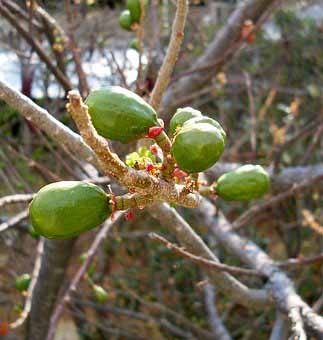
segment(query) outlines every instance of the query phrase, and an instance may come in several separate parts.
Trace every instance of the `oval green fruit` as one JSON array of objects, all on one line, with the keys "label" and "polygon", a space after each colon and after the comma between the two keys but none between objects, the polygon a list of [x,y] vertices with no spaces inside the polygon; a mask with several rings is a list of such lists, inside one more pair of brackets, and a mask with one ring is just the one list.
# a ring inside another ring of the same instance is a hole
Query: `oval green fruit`
[{"label": "oval green fruit", "polygon": [[21,292],[27,291],[29,287],[31,280],[31,278],[29,274],[25,273],[26,274],[23,274],[18,277],[17,278],[15,282],[15,287]]},{"label": "oval green fruit", "polygon": [[190,124],[207,123],[212,125],[220,130],[222,136],[223,136],[225,142],[226,140],[226,134],[224,130],[220,124],[215,120],[211,118],[206,116],[201,116],[203,117],[198,117],[192,118],[186,121],[183,125],[184,126],[188,126],[186,125]]},{"label": "oval green fruit", "polygon": [[204,123],[192,125],[190,124],[182,128],[175,138],[172,146],[171,151],[180,169],[181,169],[188,173],[197,173],[205,170],[212,166],[220,157],[223,153],[225,142],[219,129],[210,124]]},{"label": "oval green fruit", "polygon": [[91,117],[94,126],[99,134],[107,138],[125,143],[131,142],[147,135],[150,127],[159,126],[155,110],[140,97],[134,93],[118,86],[112,86],[92,91],[87,98],[85,102],[88,106],[89,113]]},{"label": "oval green fruit", "polygon": [[42,188],[35,196],[30,205],[30,215],[32,224],[36,232],[45,237],[51,239],[62,239],[74,237],[103,223],[111,214],[111,209],[110,196],[105,193],[101,188],[93,184],[89,183],[74,181],[63,181],[50,184]]},{"label": "oval green fruit", "polygon": [[268,191],[270,183],[270,178],[267,172],[259,165],[253,165],[249,164],[241,167],[233,171],[227,173],[220,176],[216,184],[215,188],[216,194],[225,200],[232,201],[246,201],[261,197]]},{"label": "oval green fruit", "polygon": [[138,40],[139,39],[135,38],[131,40],[129,46],[131,48],[137,51],[139,51],[139,45]]},{"label": "oval green fruit", "polygon": [[182,127],[184,123],[190,119],[197,117],[202,117],[202,113],[201,112],[190,107],[184,107],[186,108],[181,108],[177,109],[177,110],[170,121],[170,131],[172,135],[173,135],[178,127]]},{"label": "oval green fruit", "polygon": [[[140,21],[141,13],[141,7],[140,0],[127,0],[126,6],[129,11],[130,11],[131,17],[133,22],[138,22]],[[147,12],[148,8],[148,0],[144,0],[145,8],[145,12]]]},{"label": "oval green fruit", "polygon": [[97,302],[101,303],[105,303],[108,299],[108,294],[102,287],[98,285],[94,285],[93,288],[93,293],[95,298]]},{"label": "oval green fruit", "polygon": [[133,22],[130,11],[129,10],[126,10],[122,11],[119,17],[119,23],[121,27],[122,28],[126,30],[131,31],[131,26]]}]

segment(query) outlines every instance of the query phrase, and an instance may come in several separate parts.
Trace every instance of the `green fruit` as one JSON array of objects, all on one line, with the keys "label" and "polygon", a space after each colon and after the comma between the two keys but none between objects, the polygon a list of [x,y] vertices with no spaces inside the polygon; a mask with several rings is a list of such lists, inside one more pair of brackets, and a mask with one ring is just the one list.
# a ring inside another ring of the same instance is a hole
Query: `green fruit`
[{"label": "green fruit", "polygon": [[218,180],[216,186],[215,185],[216,194],[225,200],[232,201],[246,201],[257,198],[261,197],[268,191],[270,183],[270,179],[268,173],[259,165],[250,165],[245,165],[235,170],[222,175]]},{"label": "green fruit", "polygon": [[[132,20],[134,22],[138,22],[140,21],[141,13],[141,7],[140,0],[127,0],[127,1],[126,5],[128,10],[130,11]],[[148,0],[144,0],[145,6],[145,12],[147,12],[148,8]]]},{"label": "green fruit", "polygon": [[122,11],[119,17],[119,23],[122,28],[126,30],[131,31],[131,26],[133,22],[131,15],[129,10],[125,10],[123,11]]},{"label": "green fruit", "polygon": [[134,93],[126,89],[116,86],[112,86],[92,91],[87,98],[85,102],[88,106],[89,113],[92,119],[93,124],[99,134],[112,140],[117,140],[126,143],[136,140],[143,137],[148,134],[149,127],[159,126],[155,110],[140,97]]},{"label": "green fruit", "polygon": [[93,293],[95,298],[97,302],[101,303],[105,303],[108,299],[108,294],[102,287],[98,285],[94,285],[93,288]]},{"label": "green fruit", "polygon": [[192,125],[190,124],[182,128],[175,138],[172,146],[171,151],[180,169],[181,169],[188,173],[197,173],[205,170],[212,166],[219,159],[223,152],[225,143],[224,139],[219,129],[210,124],[204,123]]},{"label": "green fruit", "polygon": [[15,283],[15,287],[21,292],[27,291],[29,287],[31,280],[31,278],[29,274],[26,273],[21,275],[16,279]]},{"label": "green fruit", "polygon": [[177,129],[175,128],[182,127],[184,123],[190,119],[197,117],[202,117],[202,113],[201,112],[190,107],[184,107],[186,108],[181,108],[177,109],[176,113],[175,113],[170,121],[170,130],[173,135]]},{"label": "green fruit", "polygon": [[89,183],[74,181],[63,181],[50,184],[42,188],[35,196],[30,205],[30,215],[32,224],[36,232],[45,237],[51,239],[62,239],[74,237],[103,223],[111,214],[110,196],[105,193],[101,188],[93,184]]},{"label": "green fruit", "polygon": [[215,120],[211,118],[206,116],[201,116],[203,117],[198,117],[192,118],[186,121],[183,125],[184,126],[188,126],[186,125],[190,124],[207,123],[212,125],[220,130],[220,132],[224,139],[225,142],[226,140],[226,134],[221,125]]},{"label": "green fruit", "polygon": [[137,51],[139,51],[139,45],[138,40],[139,39],[135,38],[131,40],[129,45],[130,47],[131,48]]}]

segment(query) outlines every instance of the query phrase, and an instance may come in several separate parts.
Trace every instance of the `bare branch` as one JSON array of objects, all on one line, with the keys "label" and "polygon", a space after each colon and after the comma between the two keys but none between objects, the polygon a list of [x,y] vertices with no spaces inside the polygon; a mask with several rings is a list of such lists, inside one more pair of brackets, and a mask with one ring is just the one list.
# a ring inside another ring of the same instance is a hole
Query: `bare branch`
[{"label": "bare branch", "polygon": [[299,309],[302,319],[307,329],[316,334],[323,335],[323,318],[315,313],[301,298],[295,291],[292,281],[287,276],[287,275],[278,268],[272,259],[253,242],[240,236],[232,230],[232,226],[222,213],[219,213],[216,219],[214,219],[216,213],[213,205],[204,199],[199,209],[199,216],[220,244],[229,250],[243,262],[248,264],[268,277],[268,288],[275,303],[277,308],[287,314],[293,309]]},{"label": "bare branch", "polygon": [[151,95],[150,104],[158,111],[163,95],[169,84],[171,75],[175,64],[176,63],[181,46],[184,35],[184,30],[188,9],[188,5],[187,0],[177,0],[177,7],[172,29],[170,41],[167,52],[160,70],[153,90]]},{"label": "bare branch", "polygon": [[[175,209],[169,207],[167,204],[163,203],[152,207],[147,207],[151,215],[158,220],[173,233],[181,244],[183,246],[190,252],[195,255],[218,262],[217,258],[198,235],[194,231],[186,221],[177,213]],[[207,271],[208,275],[212,281],[221,292],[227,295],[236,302],[251,308],[264,308],[269,302],[269,297],[264,290],[249,289],[249,288],[226,272],[215,271],[208,268]]]},{"label": "bare branch", "polygon": [[12,204],[16,203],[27,202],[31,201],[34,195],[35,194],[14,194],[16,195],[12,195],[1,197],[0,200],[0,208],[6,205]]},{"label": "bare branch", "polygon": [[41,266],[41,259],[43,254],[44,244],[44,240],[45,239],[41,238],[38,243],[35,262],[30,284],[28,288],[26,299],[23,311],[21,313],[18,319],[11,323],[9,326],[12,330],[22,325],[26,320],[30,312],[32,304],[32,300],[35,287],[38,279]]},{"label": "bare branch", "polygon": [[275,205],[292,196],[296,194],[299,194],[314,187],[317,183],[321,183],[323,179],[323,175],[320,175],[313,178],[306,179],[299,184],[295,184],[292,188],[285,192],[283,192],[260,204],[252,207],[241,215],[232,225],[232,229],[236,230],[241,228],[251,221],[256,222],[257,220],[257,216],[262,212],[268,208]]},{"label": "bare branch", "polygon": [[216,295],[215,292],[215,288],[212,284],[208,283],[203,286],[203,287],[205,295],[205,303],[212,330],[212,332],[214,335],[214,339],[221,340],[232,340],[232,338],[225,327],[216,308],[215,303],[215,299]]},{"label": "bare branch", "polygon": [[29,215],[29,208],[26,208],[28,209],[23,210],[14,216],[8,219],[7,221],[0,224],[0,232],[2,232],[15,225],[19,223],[23,220],[27,218]]},{"label": "bare branch", "polygon": [[76,69],[77,74],[79,79],[79,85],[80,91],[83,97],[87,96],[89,92],[89,87],[86,75],[83,68],[82,63],[80,49],[78,48],[76,40],[74,34],[74,13],[72,12],[70,0],[64,0],[66,13],[67,14],[68,24],[69,29],[68,30],[68,47],[72,53]]},{"label": "bare branch", "polygon": [[257,271],[227,265],[222,263],[209,260],[193,254],[188,252],[174,244],[170,242],[161,236],[155,233],[150,233],[149,237],[153,240],[157,241],[163,244],[167,248],[180,256],[184,257],[197,264],[220,271],[224,271],[234,275],[243,275],[252,276],[265,277]]},{"label": "bare branch", "polygon": [[41,60],[45,63],[48,68],[53,74],[65,90],[70,90],[72,87],[72,85],[67,77],[62,72],[59,68],[55,66],[50,57],[46,53],[40,43],[36,40],[34,38],[20,23],[15,17],[4,5],[0,3],[0,13],[19,33],[26,41],[36,52]]},{"label": "bare branch", "polygon": [[62,312],[63,312],[64,305],[68,302],[71,293],[76,290],[77,287],[85,273],[92,260],[100,245],[105,238],[108,233],[113,226],[115,221],[116,221],[124,214],[120,212],[116,214],[114,222],[110,219],[104,223],[103,227],[97,234],[92,244],[87,252],[87,256],[84,262],[79,269],[70,283],[69,287],[68,287],[63,296],[51,315],[50,324],[46,340],[52,340],[55,334],[56,327]]},{"label": "bare branch", "polygon": [[181,98],[182,96],[191,94],[196,90],[201,88],[206,84],[208,79],[226,63],[228,63],[239,50],[244,41],[240,39],[241,29],[246,20],[250,20],[259,26],[259,22],[264,22],[264,12],[266,17],[275,7],[279,2],[276,0],[248,0],[243,2],[239,2],[235,11],[230,16],[225,26],[217,32],[215,37],[201,57],[193,64],[193,69],[216,62],[216,66],[212,72],[207,71],[191,75],[182,79],[167,90],[163,99],[162,105],[164,109],[163,117],[167,122],[168,114],[174,110],[173,104],[174,98]]}]

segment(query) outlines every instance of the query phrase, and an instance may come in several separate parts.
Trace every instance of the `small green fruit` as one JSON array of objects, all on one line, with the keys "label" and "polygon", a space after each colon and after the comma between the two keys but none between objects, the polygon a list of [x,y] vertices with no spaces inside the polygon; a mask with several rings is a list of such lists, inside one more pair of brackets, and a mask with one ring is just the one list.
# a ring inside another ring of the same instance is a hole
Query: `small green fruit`
[{"label": "small green fruit", "polygon": [[190,124],[207,123],[212,125],[220,130],[222,136],[223,136],[225,142],[226,140],[226,134],[224,130],[220,124],[215,120],[211,118],[206,116],[201,116],[203,117],[198,117],[192,118],[186,121],[183,125],[184,126],[188,126],[186,125]]},{"label": "small green fruit", "polygon": [[27,291],[29,287],[31,280],[31,278],[29,274],[26,273],[21,275],[16,279],[15,283],[15,287],[21,292]]},{"label": "small green fruit", "polygon": [[210,124],[204,123],[192,125],[190,124],[182,128],[175,138],[172,146],[171,151],[180,169],[181,169],[188,173],[197,173],[205,170],[212,166],[219,159],[223,152],[225,143],[224,139],[219,129]]},{"label": "small green fruit", "polygon": [[123,11],[122,11],[119,17],[119,23],[122,28],[126,30],[131,31],[131,26],[133,22],[131,15],[129,10],[125,10]]},{"label": "small green fruit", "polygon": [[[127,0],[127,1],[126,5],[128,10],[130,11],[132,20],[134,22],[138,22],[140,21],[141,13],[141,7],[140,0]],[[145,12],[147,12],[148,8],[148,0],[144,0],[145,6]]]},{"label": "small green fruit", "polygon": [[140,97],[134,93],[126,89],[116,86],[112,86],[92,91],[87,98],[85,102],[88,106],[89,113],[92,119],[93,124],[99,134],[107,138],[125,143],[131,142],[147,135],[150,127],[159,126],[155,110]]},{"label": "small green fruit", "polygon": [[93,184],[89,183],[74,181],[63,181],[50,184],[42,188],[35,196],[30,205],[30,215],[32,224],[36,232],[45,237],[51,239],[64,239],[74,237],[103,223],[111,214],[112,209],[109,196],[99,187]]},{"label": "small green fruit", "polygon": [[139,52],[139,45],[138,40],[139,39],[135,38],[131,40],[129,45],[130,47],[131,48]]},{"label": "small green fruit", "polygon": [[103,304],[104,303],[108,300],[108,294],[102,287],[98,285],[94,285],[93,288],[93,293],[96,300],[98,302]]},{"label": "small green fruit", "polygon": [[172,135],[173,135],[178,127],[182,127],[184,123],[190,119],[197,117],[202,117],[202,113],[201,112],[190,107],[184,107],[186,108],[181,108],[177,109],[176,113],[175,113],[170,121],[170,131]]},{"label": "small green fruit", "polygon": [[216,194],[225,200],[230,201],[246,201],[262,197],[269,189],[270,182],[270,178],[267,172],[259,165],[250,165],[245,165],[235,170],[222,175],[218,180],[215,187]]}]

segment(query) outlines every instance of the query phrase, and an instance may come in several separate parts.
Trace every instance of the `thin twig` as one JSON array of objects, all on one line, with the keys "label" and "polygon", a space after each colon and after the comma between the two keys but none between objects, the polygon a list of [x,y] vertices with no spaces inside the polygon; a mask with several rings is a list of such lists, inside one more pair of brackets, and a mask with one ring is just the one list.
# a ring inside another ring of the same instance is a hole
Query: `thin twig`
[{"label": "thin twig", "polygon": [[153,90],[151,95],[150,104],[158,111],[163,95],[169,84],[172,72],[178,57],[184,35],[184,30],[188,9],[187,0],[177,0],[177,7],[175,17],[173,24],[171,36],[169,45],[166,54]]},{"label": "thin twig", "polygon": [[170,242],[161,236],[155,233],[149,233],[149,237],[153,240],[160,242],[175,253],[190,260],[195,263],[211,268],[222,271],[228,272],[232,274],[239,275],[244,275],[253,276],[264,277],[264,275],[255,270],[242,268],[231,266],[218,262],[206,259],[188,252],[174,244]]},{"label": "thin twig", "polygon": [[3,232],[9,228],[19,223],[23,220],[27,218],[29,214],[29,208],[27,208],[17,214],[9,219],[7,221],[0,224],[0,232]]},{"label": "thin twig", "polygon": [[44,246],[44,238],[40,238],[37,248],[36,258],[35,260],[34,267],[30,284],[28,288],[24,308],[19,317],[16,321],[12,322],[9,326],[12,330],[22,325],[25,321],[26,320],[31,309],[34,289],[36,285],[40,271],[43,252]]},{"label": "thin twig", "polygon": [[77,289],[77,287],[85,273],[91,262],[100,245],[106,237],[108,233],[114,224],[124,213],[118,212],[115,215],[115,220],[113,221],[110,219],[104,223],[103,227],[97,234],[92,244],[87,252],[86,258],[83,264],[82,264],[70,283],[62,298],[53,311],[47,336],[45,340],[52,340],[55,334],[56,327],[65,305],[69,301],[71,293]]},{"label": "thin twig", "polygon": [[34,195],[33,193],[29,194],[18,194],[6,196],[0,198],[0,208],[3,206],[16,203],[27,202],[31,201]]},{"label": "thin twig", "polygon": [[82,65],[81,55],[80,50],[77,44],[74,33],[74,26],[75,28],[74,17],[75,13],[73,13],[71,7],[70,0],[64,0],[65,8],[66,13],[68,21],[68,34],[69,40],[67,45],[72,53],[76,69],[77,74],[79,79],[79,86],[81,94],[85,97],[89,94],[89,86],[87,80],[87,78]]},{"label": "thin twig", "polygon": [[140,15],[140,19],[139,24],[136,29],[136,36],[138,45],[139,53],[138,71],[137,75],[136,86],[136,92],[140,94],[141,90],[142,72],[142,66],[143,46],[143,34],[144,30],[145,14],[145,0],[140,0],[140,11],[141,9]]}]

